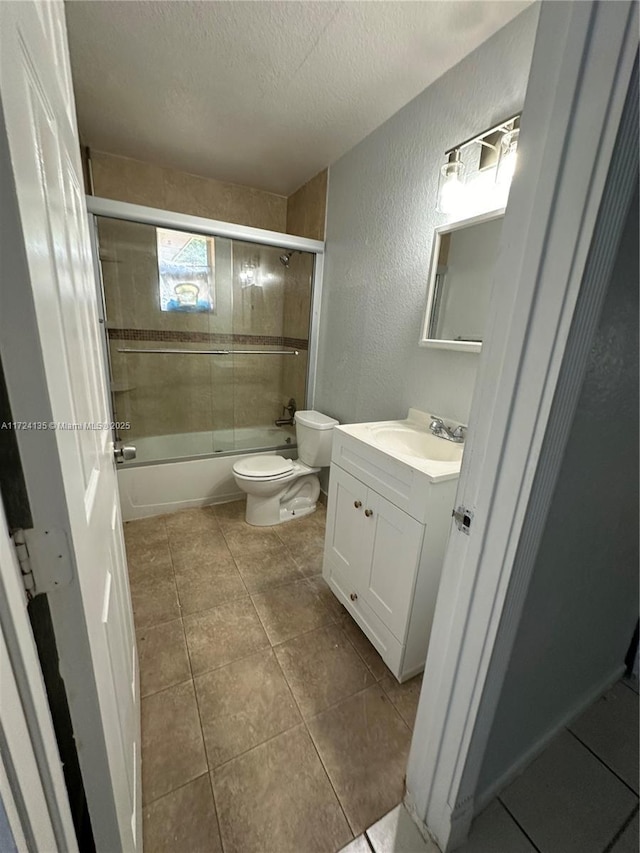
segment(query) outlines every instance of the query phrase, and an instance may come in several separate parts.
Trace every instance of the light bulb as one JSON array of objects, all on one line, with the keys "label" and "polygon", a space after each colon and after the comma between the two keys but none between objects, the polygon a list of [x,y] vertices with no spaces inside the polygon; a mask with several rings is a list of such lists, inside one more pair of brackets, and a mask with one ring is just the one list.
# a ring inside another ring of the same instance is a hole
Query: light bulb
[{"label": "light bulb", "polygon": [[438,203],[437,207],[440,212],[447,214],[451,214],[458,210],[462,202],[464,194],[464,176],[465,168],[460,159],[460,155],[459,151],[454,151],[449,156],[449,161],[441,169],[440,182],[438,196]]},{"label": "light bulb", "polygon": [[519,134],[519,128],[515,128],[504,135],[501,144],[501,153],[496,175],[496,182],[509,187],[515,171],[517,160],[517,150]]}]

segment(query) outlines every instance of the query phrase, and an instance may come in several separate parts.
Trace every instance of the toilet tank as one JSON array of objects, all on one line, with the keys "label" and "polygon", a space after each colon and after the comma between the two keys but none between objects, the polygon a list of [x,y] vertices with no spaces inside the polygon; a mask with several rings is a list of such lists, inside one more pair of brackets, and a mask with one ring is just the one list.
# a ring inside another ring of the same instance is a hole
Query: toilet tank
[{"label": "toilet tank", "polygon": [[296,412],[295,416],[296,434],[299,460],[311,467],[325,467],[330,465],[332,444],[333,428],[340,422],[317,411],[309,410]]}]

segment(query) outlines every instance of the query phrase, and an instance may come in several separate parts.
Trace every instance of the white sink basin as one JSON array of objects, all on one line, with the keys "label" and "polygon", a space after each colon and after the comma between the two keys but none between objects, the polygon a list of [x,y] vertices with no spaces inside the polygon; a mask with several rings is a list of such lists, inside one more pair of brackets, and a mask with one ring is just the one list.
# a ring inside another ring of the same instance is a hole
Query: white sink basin
[{"label": "white sink basin", "polygon": [[385,424],[377,427],[373,426],[370,429],[372,441],[383,449],[414,457],[436,461],[449,462],[460,462],[462,457],[463,445],[448,441],[433,435],[432,433],[411,423],[404,422],[391,425]]},{"label": "white sink basin", "polygon": [[434,435],[429,431],[430,415],[414,410],[409,410],[409,417],[405,420],[343,425],[336,428],[349,434],[393,458],[427,474],[432,481],[436,482],[456,478],[459,474],[465,444],[452,442]]}]

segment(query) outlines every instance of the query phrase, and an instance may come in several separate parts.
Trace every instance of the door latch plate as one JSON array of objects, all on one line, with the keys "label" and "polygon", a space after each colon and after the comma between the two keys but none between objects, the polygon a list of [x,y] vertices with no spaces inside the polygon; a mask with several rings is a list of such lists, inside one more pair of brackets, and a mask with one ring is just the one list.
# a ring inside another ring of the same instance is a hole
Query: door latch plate
[{"label": "door latch plate", "polygon": [[461,531],[467,535],[469,535],[474,513],[462,505],[452,511],[452,516],[454,519],[458,530]]}]

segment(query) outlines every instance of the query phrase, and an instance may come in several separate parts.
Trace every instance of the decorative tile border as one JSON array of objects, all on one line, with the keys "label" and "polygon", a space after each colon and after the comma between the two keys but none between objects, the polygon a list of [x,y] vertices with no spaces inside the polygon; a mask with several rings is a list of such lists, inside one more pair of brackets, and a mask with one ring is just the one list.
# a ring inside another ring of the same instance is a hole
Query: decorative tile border
[{"label": "decorative tile border", "polygon": [[108,336],[110,340],[155,342],[198,343],[213,345],[217,344],[250,345],[292,348],[302,350],[308,350],[308,340],[304,339],[280,336],[267,336],[240,334],[231,334],[188,331],[121,328],[108,328]]}]

